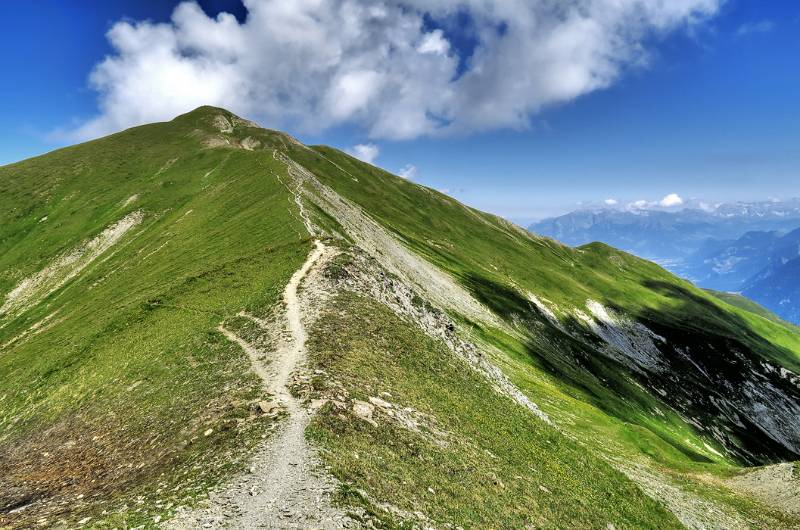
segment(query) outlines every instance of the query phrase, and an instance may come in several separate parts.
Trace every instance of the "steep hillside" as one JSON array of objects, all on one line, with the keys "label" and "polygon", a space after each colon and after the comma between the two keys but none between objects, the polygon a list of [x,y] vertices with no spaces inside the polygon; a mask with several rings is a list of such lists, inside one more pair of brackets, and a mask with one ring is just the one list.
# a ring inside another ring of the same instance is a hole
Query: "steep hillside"
[{"label": "steep hillside", "polygon": [[[285,134],[260,128],[221,109],[204,107],[167,123],[147,125],[0,169],[0,526],[39,526],[299,527],[483,527],[690,528],[800,527],[796,510],[767,501],[745,467],[800,459],[800,336],[792,329],[721,301],[652,264],[598,243],[573,250],[326,147],[306,147]],[[775,488],[796,486],[785,465],[778,473],[756,471]]]}]

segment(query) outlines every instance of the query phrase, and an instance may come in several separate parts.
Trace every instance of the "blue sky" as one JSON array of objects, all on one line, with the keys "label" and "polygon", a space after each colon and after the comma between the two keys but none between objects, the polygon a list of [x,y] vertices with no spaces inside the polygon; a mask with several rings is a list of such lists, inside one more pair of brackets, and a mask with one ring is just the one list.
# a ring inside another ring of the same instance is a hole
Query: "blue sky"
[{"label": "blue sky", "polygon": [[[580,88],[575,96],[562,91],[550,100],[534,97],[522,107],[503,101],[477,99],[508,111],[509,118],[488,118],[466,109],[477,100],[425,102],[419,120],[401,130],[397,119],[417,110],[418,101],[398,109],[376,95],[364,109],[334,107],[323,127],[310,126],[303,106],[260,112],[273,103],[263,95],[233,101],[264,125],[287,129],[307,143],[323,143],[350,150],[357,144],[372,144],[380,151],[373,162],[394,172],[412,164],[416,181],[445,191],[469,204],[522,222],[574,209],[581,202],[656,200],[670,193],[713,201],[746,200],[800,196],[800,3],[789,1],[728,0],[700,22],[672,27],[666,31],[645,32],[629,43],[647,50],[646,65],[631,59],[600,88]],[[86,123],[98,116],[103,101],[88,80],[93,68],[108,55],[120,55],[105,34],[121,19],[133,25],[141,21],[168,22],[178,1],[68,2],[45,0],[18,4],[0,34],[4,52],[0,58],[5,83],[0,84],[0,163],[8,163],[48,151],[98,131],[105,132],[149,114],[141,113],[103,121],[86,134]],[[424,15],[421,39],[443,62],[411,64],[412,71],[433,68],[419,83],[403,87],[408,90],[426,90],[425,77],[430,76],[432,97],[455,76],[463,76],[476,43],[473,24],[482,15],[464,9],[451,16],[442,11]],[[240,24],[248,13],[239,1],[200,1],[204,13],[212,17],[223,11],[235,13]],[[543,91],[532,73],[520,91],[505,96],[519,99],[526,89]],[[458,85],[460,91],[504,86],[485,81]],[[519,108],[526,109],[524,123],[513,123]],[[438,112],[447,117],[428,122],[424,118]],[[565,71],[563,60],[554,67],[555,76]],[[309,107],[308,116],[315,117],[322,107]],[[505,29],[500,22],[495,30],[502,37]],[[147,106],[147,101],[131,102],[131,106]],[[440,72],[444,81],[434,85]]]}]

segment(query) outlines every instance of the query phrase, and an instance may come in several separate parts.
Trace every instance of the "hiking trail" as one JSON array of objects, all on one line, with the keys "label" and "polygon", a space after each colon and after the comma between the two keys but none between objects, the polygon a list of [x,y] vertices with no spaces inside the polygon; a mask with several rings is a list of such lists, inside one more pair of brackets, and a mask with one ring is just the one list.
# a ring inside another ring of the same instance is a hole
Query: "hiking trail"
[{"label": "hiking trail", "polygon": [[[241,347],[250,358],[254,371],[262,380],[267,391],[273,395],[277,404],[286,411],[287,416],[272,435],[261,444],[251,462],[249,471],[237,477],[229,484],[211,493],[206,507],[182,512],[167,524],[167,528],[181,529],[200,528],[236,528],[240,529],[263,528],[310,528],[333,529],[354,527],[355,523],[341,511],[331,506],[329,497],[335,486],[334,480],[327,476],[314,449],[306,442],[304,432],[312,416],[292,394],[289,388],[293,372],[304,363],[307,336],[302,319],[302,311],[298,288],[313,267],[335,251],[317,240],[314,248],[302,266],[292,276],[283,293],[286,327],[271,363],[266,368],[259,359],[266,354],[220,324],[219,330],[228,339]],[[243,314],[264,328],[267,323],[249,315]]]}]

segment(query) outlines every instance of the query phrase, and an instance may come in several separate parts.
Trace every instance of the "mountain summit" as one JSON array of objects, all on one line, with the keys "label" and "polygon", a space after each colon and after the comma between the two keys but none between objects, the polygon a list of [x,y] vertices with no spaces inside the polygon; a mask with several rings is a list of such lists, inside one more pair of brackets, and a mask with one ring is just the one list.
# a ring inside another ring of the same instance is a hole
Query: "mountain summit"
[{"label": "mountain summit", "polygon": [[800,527],[800,501],[794,463],[800,455],[800,338],[794,329],[722,301],[655,265],[603,244],[569,248],[327,147],[309,146],[217,108],[203,107],[167,122],[147,125],[0,168],[0,527],[210,527],[657,528]]}]

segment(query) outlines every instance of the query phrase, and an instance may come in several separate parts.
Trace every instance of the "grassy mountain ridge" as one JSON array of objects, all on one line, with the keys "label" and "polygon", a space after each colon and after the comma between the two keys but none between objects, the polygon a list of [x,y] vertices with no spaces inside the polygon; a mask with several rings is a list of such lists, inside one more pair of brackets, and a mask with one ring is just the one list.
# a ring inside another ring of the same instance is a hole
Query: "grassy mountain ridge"
[{"label": "grassy mountain ridge", "polygon": [[[3,168],[2,219],[2,291],[7,295],[15,285],[65,255],[85,252],[82,245],[131,212],[141,212],[142,220],[105,253],[87,265],[69,282],[46,290],[19,315],[3,315],[0,362],[3,384],[2,428],[4,501],[19,506],[49,495],[71,506],[76,496],[94,491],[112,497],[177,466],[189,466],[208,451],[197,444],[229,452],[264,426],[254,424],[251,434],[202,437],[208,423],[217,432],[225,422],[249,417],[248,404],[259,395],[243,355],[213,332],[222,316],[244,306],[276,304],[283,285],[310,248],[301,223],[285,213],[289,195],[282,185],[264,177],[263,162],[240,156],[236,152],[208,150],[191,135],[196,126],[185,119],[140,128]],[[38,449],[52,444],[58,438],[64,450]],[[37,462],[33,455],[49,452],[51,461]],[[275,210],[263,209],[263,204],[276,204]],[[185,488],[176,498],[190,494]]]},{"label": "grassy mountain ridge", "polygon": [[[222,321],[269,349],[269,340],[235,316],[242,310],[265,316],[281,306],[280,292],[312,247],[302,216],[308,213],[345,258],[369,242],[343,211],[374,222],[372,255],[383,265],[389,238],[444,276],[429,282],[400,277],[427,304],[439,307],[459,336],[469,341],[552,420],[552,427],[492,392],[491,386],[453,360],[443,344],[366,295],[339,295],[309,336],[311,364],[344,381],[349,393],[368,399],[385,378],[388,393],[437,419],[456,440],[474,439],[478,447],[453,443],[445,450],[414,433],[379,423],[378,431],[329,407],[322,409],[310,434],[343,487],[339,501],[380,512],[376,506],[392,502],[405,514],[421,510],[435,521],[470,526],[556,526],[566,521],[594,527],[615,521],[623,527],[692,526],[677,493],[672,504],[657,499],[664,487],[686,490],[729,513],[782,525],[797,524],[787,516],[728,490],[722,483],[743,464],[796,459],[800,439],[789,415],[798,408],[798,389],[790,374],[800,372],[800,337],[790,329],[721,302],[653,264],[602,245],[568,248],[326,147],[305,147],[283,133],[262,129],[223,110],[205,107],[166,123],[149,125],[0,168],[0,355],[0,524],[62,520],[87,524],[149,524],[194,500],[244,462],[249,452],[279,419],[259,414],[253,404],[264,398],[244,354],[216,330]],[[432,290],[449,282],[472,298],[463,304]],[[452,473],[452,484],[430,484],[433,473]],[[376,516],[388,526],[405,524],[400,514]],[[740,392],[759,380],[770,393]],[[447,497],[418,498],[429,487]],[[380,478],[387,464],[392,470],[390,483]],[[609,498],[604,506],[587,500]]]},{"label": "grassy mountain ridge", "polygon": [[775,314],[759,304],[742,295],[737,293],[717,291],[710,289],[706,289],[707,292],[731,305],[738,307],[788,328],[792,330],[796,330],[797,326],[788,322],[783,320]]},{"label": "grassy mountain ridge", "polygon": [[[759,358],[798,370],[798,336],[777,325],[747,322],[749,314],[718,304],[715,299],[656,265],[615,250],[600,243],[574,250],[550,240],[532,236],[493,216],[472,210],[449,198],[358,163],[354,159],[326,148],[317,148],[322,156],[315,160],[312,152],[298,149],[294,157],[342,195],[361,205],[418,253],[448,271],[470,289],[477,298],[507,319],[533,317],[548,328],[546,334],[558,333],[526,297],[526,293],[533,293],[538,299],[552,302],[554,312],[560,307],[584,308],[588,298],[611,308],[616,308],[655,329],[656,333],[666,335],[672,329],[676,341],[682,341],[685,335],[698,335],[696,341],[714,340],[716,350],[744,349],[757,353]],[[543,351],[543,341],[525,337],[528,355],[537,358],[540,365],[559,363],[560,352]],[[565,326],[578,325],[574,314],[560,316]],[[599,402],[613,402],[615,396],[603,391]],[[580,386],[596,385],[596,373],[587,384],[581,374]],[[710,364],[717,362],[716,354],[710,353],[706,361]],[[352,178],[333,178],[344,170]],[[586,362],[598,364],[590,350]],[[781,458],[782,450],[773,446],[778,452],[767,458]],[[414,204],[428,204],[424,212]],[[594,370],[605,371],[605,367],[597,365]],[[626,380],[620,385],[631,386]]]}]

